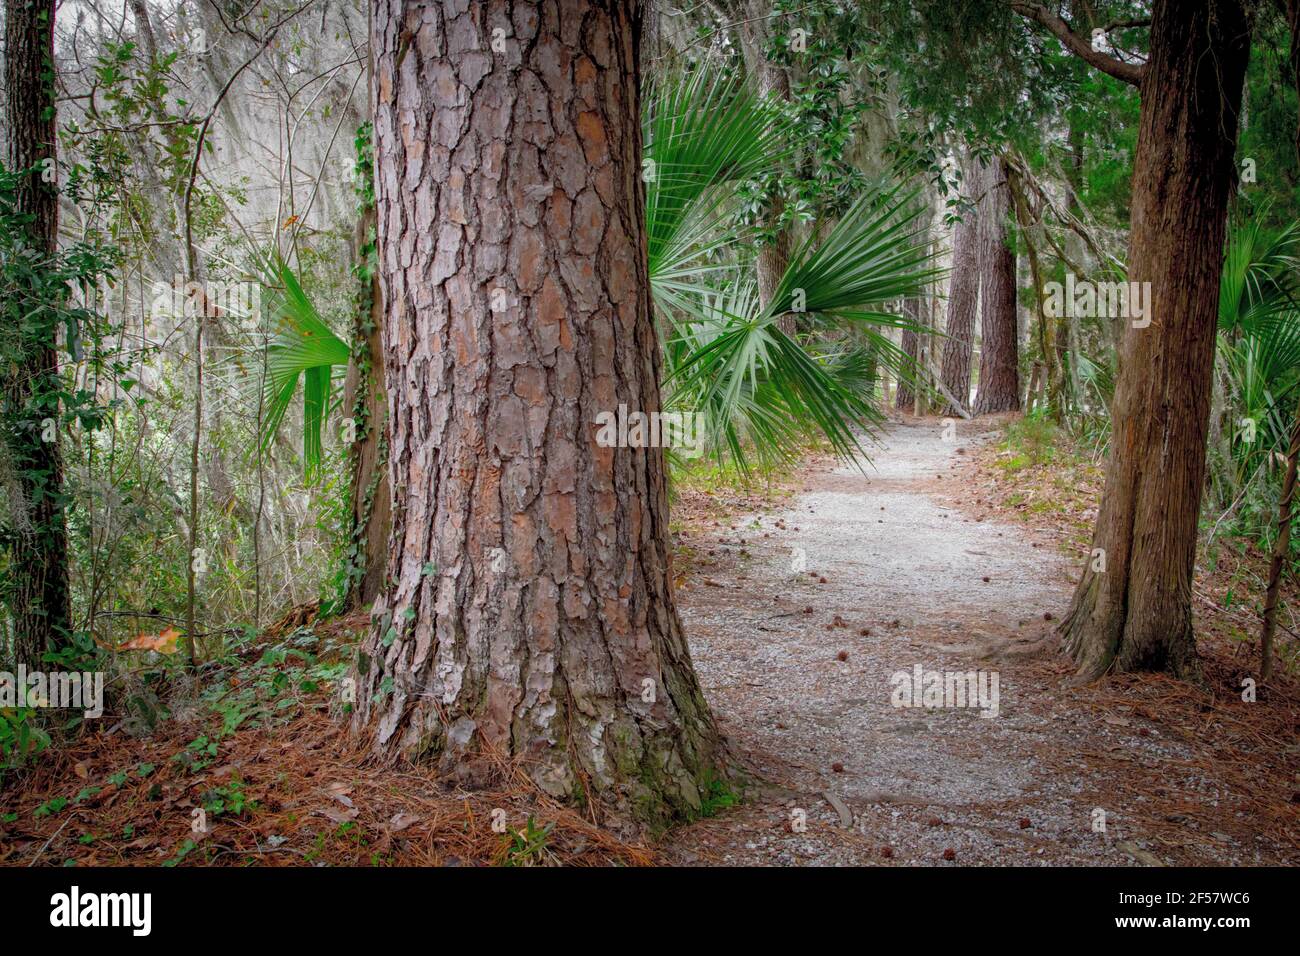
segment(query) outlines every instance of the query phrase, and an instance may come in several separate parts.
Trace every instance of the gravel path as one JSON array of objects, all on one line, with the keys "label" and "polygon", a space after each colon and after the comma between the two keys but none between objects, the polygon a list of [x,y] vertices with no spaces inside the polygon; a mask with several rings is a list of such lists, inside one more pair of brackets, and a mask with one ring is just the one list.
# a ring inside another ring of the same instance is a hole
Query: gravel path
[{"label": "gravel path", "polygon": [[[1096,775],[1082,748],[1133,748],[1138,762],[1184,758],[1181,744],[1155,729],[1133,742],[1131,720],[1105,718],[1061,685],[1066,672],[1044,615],[1058,616],[1066,605],[1076,568],[1044,541],[1025,529],[952,508],[973,448],[996,437],[985,424],[965,422],[947,442],[938,420],[891,424],[863,471],[842,465],[813,468],[788,511],[747,516],[695,546],[721,556],[708,578],[682,590],[681,603],[697,670],[737,762],[764,783],[749,789],[743,805],[672,834],[666,849],[670,859],[689,864],[1114,864],[1155,861],[1165,848],[1127,829],[1120,787]],[[950,694],[946,706],[894,706],[917,668],[925,672],[984,675],[987,705],[997,677],[996,717]],[[1258,862],[1270,858],[1269,847],[1214,846],[1190,862]],[[1106,833],[1093,830],[1096,807],[1107,812]]]}]

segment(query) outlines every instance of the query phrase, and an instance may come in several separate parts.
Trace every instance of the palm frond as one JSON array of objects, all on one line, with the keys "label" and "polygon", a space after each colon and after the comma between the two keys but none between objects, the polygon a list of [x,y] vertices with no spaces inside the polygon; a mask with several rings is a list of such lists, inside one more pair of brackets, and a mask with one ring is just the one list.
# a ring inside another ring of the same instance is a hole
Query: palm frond
[{"label": "palm frond", "polygon": [[1272,235],[1265,233],[1260,216],[1233,227],[1228,239],[1220,285],[1219,310],[1219,328],[1224,331],[1250,332],[1278,311],[1293,311],[1300,307],[1295,297],[1297,275],[1300,270],[1300,221],[1293,222]]},{"label": "palm frond", "polygon": [[914,322],[885,308],[888,302],[919,294],[940,274],[911,197],[888,189],[867,192],[821,242],[811,239],[798,248],[767,307],[760,310],[751,282],[737,278],[721,293],[684,283],[659,296],[675,332],[666,350],[670,393],[678,404],[692,403],[708,417],[711,449],[747,470],[747,448],[763,463],[788,461],[817,436],[825,439],[839,456],[852,460],[863,454],[858,435],[873,433],[882,419],[858,364],[843,361],[843,348],[805,345],[782,329],[779,317],[798,309],[841,330],[852,329],[877,365],[912,377],[912,360],[883,334],[888,328],[917,328]]},{"label": "palm frond", "polygon": [[323,427],[329,411],[335,367],[347,365],[350,353],[347,343],[334,333],[322,318],[291,268],[283,260],[277,259],[266,264],[263,297],[275,332],[266,350],[266,370],[264,390],[264,411],[260,441],[263,451],[269,451],[297,392],[299,381],[303,382],[303,458],[307,479],[313,481],[321,464]]},{"label": "palm frond", "polygon": [[656,84],[647,97],[644,118],[647,252],[652,282],[662,283],[706,273],[709,257],[739,239],[732,214],[737,185],[775,172],[797,146],[789,133],[791,122],[775,102],[762,99],[738,80],[724,74],[718,67],[706,65],[687,75],[671,77]]}]

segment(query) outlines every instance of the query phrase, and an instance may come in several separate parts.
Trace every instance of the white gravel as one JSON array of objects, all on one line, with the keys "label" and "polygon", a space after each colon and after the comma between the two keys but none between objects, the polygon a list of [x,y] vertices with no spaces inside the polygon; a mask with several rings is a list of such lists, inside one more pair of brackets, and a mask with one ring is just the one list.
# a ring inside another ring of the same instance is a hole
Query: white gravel
[{"label": "white gravel", "polygon": [[[753,864],[1133,864],[1122,843],[1142,836],[1125,832],[1123,807],[1107,807],[1107,833],[1093,832],[1092,814],[1106,783],[1092,779],[1082,758],[1073,777],[1042,766],[1040,753],[1065,753],[1086,735],[1089,747],[1105,748],[1110,727],[1077,704],[1042,659],[1017,659],[1013,652],[1050,633],[1042,615],[1063,611],[1076,568],[1050,548],[1035,545],[1023,528],[956,512],[926,491],[940,482],[959,483],[968,457],[959,453],[993,437],[977,423],[963,424],[957,441],[944,442],[937,421],[893,424],[863,473],[849,466],[811,470],[806,491],[784,512],[748,516],[698,544],[722,554],[708,585],[687,587],[679,595],[694,659],[710,702],[740,764],[774,787],[751,790],[744,806],[676,833],[667,847],[682,862]],[[919,666],[928,671],[997,671],[1000,715],[984,719],[972,708],[895,708],[890,675]],[[1142,741],[1152,760],[1177,757],[1182,749],[1156,732]],[[855,816],[852,829],[843,828],[824,791],[839,796]],[[1242,846],[1216,859],[1250,861],[1255,854]],[[790,832],[789,820],[805,812],[807,832]],[[808,563],[803,574],[791,569],[799,548]]]}]

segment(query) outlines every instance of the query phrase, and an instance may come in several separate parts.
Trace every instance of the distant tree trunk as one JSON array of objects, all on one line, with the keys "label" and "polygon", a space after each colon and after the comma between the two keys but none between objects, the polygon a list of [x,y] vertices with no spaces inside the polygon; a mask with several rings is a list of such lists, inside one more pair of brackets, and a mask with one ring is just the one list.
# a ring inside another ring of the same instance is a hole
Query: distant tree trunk
[{"label": "distant tree trunk", "polygon": [[671,589],[664,455],[660,449],[597,445],[601,412],[660,410],[660,355],[650,308],[641,181],[636,9],[632,1],[550,3],[377,0],[373,22],[379,252],[389,417],[389,475],[394,497],[387,589],[372,613],[376,623],[359,656],[356,724],[382,756],[436,757],[442,769],[467,786],[490,783],[510,757],[548,794],[604,803],[620,815],[659,820],[698,812],[721,748],[696,676]]},{"label": "distant tree trunk", "polygon": [[1015,255],[1010,245],[1008,231],[1008,217],[1010,205],[1006,165],[1001,156],[995,156],[986,165],[980,178],[982,189],[979,212],[979,229],[981,285],[981,329],[980,372],[974,413],[985,414],[1017,410],[1020,406],[1020,390],[1018,374]]},{"label": "distant tree trunk", "polygon": [[[917,332],[905,328],[901,333],[901,348],[911,361],[900,375],[895,396],[895,408],[914,414],[918,397],[918,388],[923,376],[918,364],[920,357],[920,339]],[[920,324],[921,313],[924,303],[913,297],[903,300],[902,308],[903,316],[913,323]]]},{"label": "distant tree trunk", "polygon": [[[1291,38],[1288,60],[1292,84],[1300,94],[1300,0],[1286,0],[1286,18]],[[1300,161],[1300,123],[1298,123],[1294,139],[1297,158]]]},{"label": "distant tree trunk", "polygon": [[[765,308],[772,300],[789,264],[791,241],[788,228],[778,229],[772,242],[760,246],[757,251],[756,266],[760,307]],[[788,336],[797,332],[797,319],[794,313],[787,312],[780,315],[777,320],[778,325]],[[784,201],[778,196],[771,198],[771,220],[776,221],[784,213]]]},{"label": "distant tree trunk", "polygon": [[[977,314],[980,276],[977,214],[973,209],[955,226],[953,242],[953,263],[949,289],[944,343],[942,355],[941,380],[947,392],[962,402],[965,409],[970,411],[971,362],[975,319]],[[958,409],[949,407],[951,413],[960,413]],[[978,179],[970,187],[978,189]]]},{"label": "distant tree trunk", "polygon": [[[0,361],[6,455],[13,477],[6,533],[11,578],[6,595],[14,627],[14,661],[39,667],[44,653],[67,641],[70,621],[70,598],[67,533],[63,497],[63,465],[58,428],[50,426],[60,418],[56,311],[48,301],[34,301],[22,307],[27,317],[22,327],[5,330],[14,350]],[[32,217],[25,239],[40,256],[52,257],[57,251],[58,201],[54,162],[56,150],[53,43],[55,4],[52,0],[8,0],[5,8],[6,164],[11,171],[28,171],[17,192],[17,212]],[[31,289],[32,296],[44,298],[45,292]]]},{"label": "distant tree trunk", "polygon": [[1031,211],[1029,199],[1016,177],[1010,176],[1009,183],[1017,218],[1024,242],[1034,294],[1034,312],[1041,362],[1034,365],[1033,379],[1029,391],[1031,407],[1039,386],[1043,386],[1047,394],[1053,420],[1059,424],[1064,423],[1065,405],[1064,387],[1058,359],[1059,355],[1056,340],[1056,329],[1047,315],[1044,305],[1044,279],[1041,271],[1036,237],[1041,229],[1041,216]]},{"label": "distant tree trunk", "polygon": [[[747,68],[754,77],[761,95],[784,101],[790,98],[790,81],[785,69],[769,60],[767,54],[769,36],[770,4],[762,0],[748,0],[741,32],[742,45]],[[773,241],[759,246],[756,256],[757,286],[760,306],[765,308],[771,301],[788,267],[792,243],[788,226],[776,229]],[[785,212],[784,199],[779,194],[769,197],[768,225],[775,225]],[[796,331],[796,316],[792,313],[785,313],[778,318],[779,327],[789,335]]]},{"label": "distant tree trunk", "polygon": [[1156,0],[1153,8],[1148,61],[1140,80],[1141,113],[1132,189],[1129,281],[1151,283],[1151,325],[1125,330],[1113,405],[1111,449],[1093,545],[1104,557],[1104,572],[1090,559],[1062,627],[1082,681],[1111,670],[1155,669],[1193,676],[1198,670],[1192,622],[1191,596],[1201,496],[1205,473],[1207,428],[1226,214],[1233,181],[1238,112],[1250,45],[1250,24],[1241,0]]},{"label": "distant tree trunk", "polygon": [[[1073,310],[1062,309],[1058,321],[1056,341],[1069,408],[1083,412],[1083,398],[1078,359],[1081,347],[1079,321]],[[1072,122],[1067,135],[1069,161],[1065,171],[1070,186],[1068,210],[1077,220],[1082,218],[1081,196],[1084,178],[1084,147],[1083,134],[1079,126]],[[1078,233],[1071,230],[1064,238],[1065,249],[1072,251],[1072,259],[1081,263],[1088,252]]]}]

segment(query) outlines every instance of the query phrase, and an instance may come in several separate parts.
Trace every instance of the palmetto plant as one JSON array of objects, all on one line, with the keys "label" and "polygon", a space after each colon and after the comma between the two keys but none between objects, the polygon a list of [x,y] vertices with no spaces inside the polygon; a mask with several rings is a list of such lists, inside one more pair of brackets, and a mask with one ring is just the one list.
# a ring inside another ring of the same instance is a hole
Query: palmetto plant
[{"label": "palmetto plant", "polygon": [[309,481],[315,477],[321,464],[323,428],[330,409],[334,373],[348,363],[350,351],[347,343],[334,333],[322,317],[287,263],[276,256],[266,264],[262,300],[274,331],[266,350],[261,443],[264,452],[269,450],[297,393],[301,380],[303,399],[303,463]]},{"label": "palmetto plant", "polygon": [[1296,399],[1295,390],[1300,380],[1300,303],[1296,300],[1300,245],[1300,223],[1293,223],[1276,232],[1267,232],[1258,217],[1231,229],[1221,281],[1219,309],[1219,364],[1229,385],[1233,470],[1231,485],[1235,490],[1252,479],[1277,451],[1286,447]]},{"label": "palmetto plant", "polygon": [[1220,502],[1233,499],[1224,516],[1235,512],[1258,476],[1269,473],[1271,463],[1286,464],[1277,499],[1265,494],[1267,518],[1258,513],[1265,538],[1272,536],[1272,556],[1262,617],[1261,674],[1267,680],[1273,670],[1273,644],[1283,571],[1292,554],[1291,529],[1300,441],[1300,410],[1296,387],[1300,382],[1300,258],[1300,222],[1294,221],[1275,233],[1265,232],[1260,217],[1236,226],[1230,233],[1220,287],[1218,357],[1231,390],[1227,403],[1230,422],[1243,425],[1229,445],[1228,468],[1211,469]]},{"label": "palmetto plant", "polygon": [[[742,253],[753,248],[754,232],[732,214],[739,185],[774,171],[794,147],[781,109],[713,70],[705,69],[662,83],[648,98],[645,120],[648,248],[652,296],[664,331],[668,406],[703,414],[712,451],[744,467],[755,456],[763,465],[790,457],[812,438],[822,436],[845,457],[858,449],[857,433],[870,430],[881,418],[867,391],[872,362],[911,377],[910,360],[883,332],[909,323],[882,306],[919,293],[937,276],[913,196],[884,186],[868,190],[822,240],[811,235],[795,252],[769,303],[761,307],[754,290],[752,261]],[[820,334],[802,341],[781,328],[780,316],[794,312]]]},{"label": "palmetto plant", "polygon": [[[819,436],[845,457],[859,449],[858,437],[881,420],[867,390],[876,367],[912,378],[911,361],[884,333],[909,322],[884,306],[921,293],[938,276],[913,196],[883,185],[867,191],[821,240],[810,236],[795,252],[771,301],[761,308],[755,290],[752,255],[755,233],[737,214],[739,186],[775,172],[796,147],[783,110],[712,68],[660,82],[647,96],[644,117],[647,252],[652,295],[663,336],[666,372],[666,408],[703,414],[708,445],[719,460],[767,465],[789,458]],[[304,381],[304,456],[309,472],[319,464],[322,424],[328,411],[332,370],[348,361],[348,345],[329,330],[287,265],[277,261],[268,291],[278,329],[268,352],[264,445],[269,445],[295,395],[299,379]],[[798,338],[781,330],[780,317],[794,311],[814,334]]]}]

